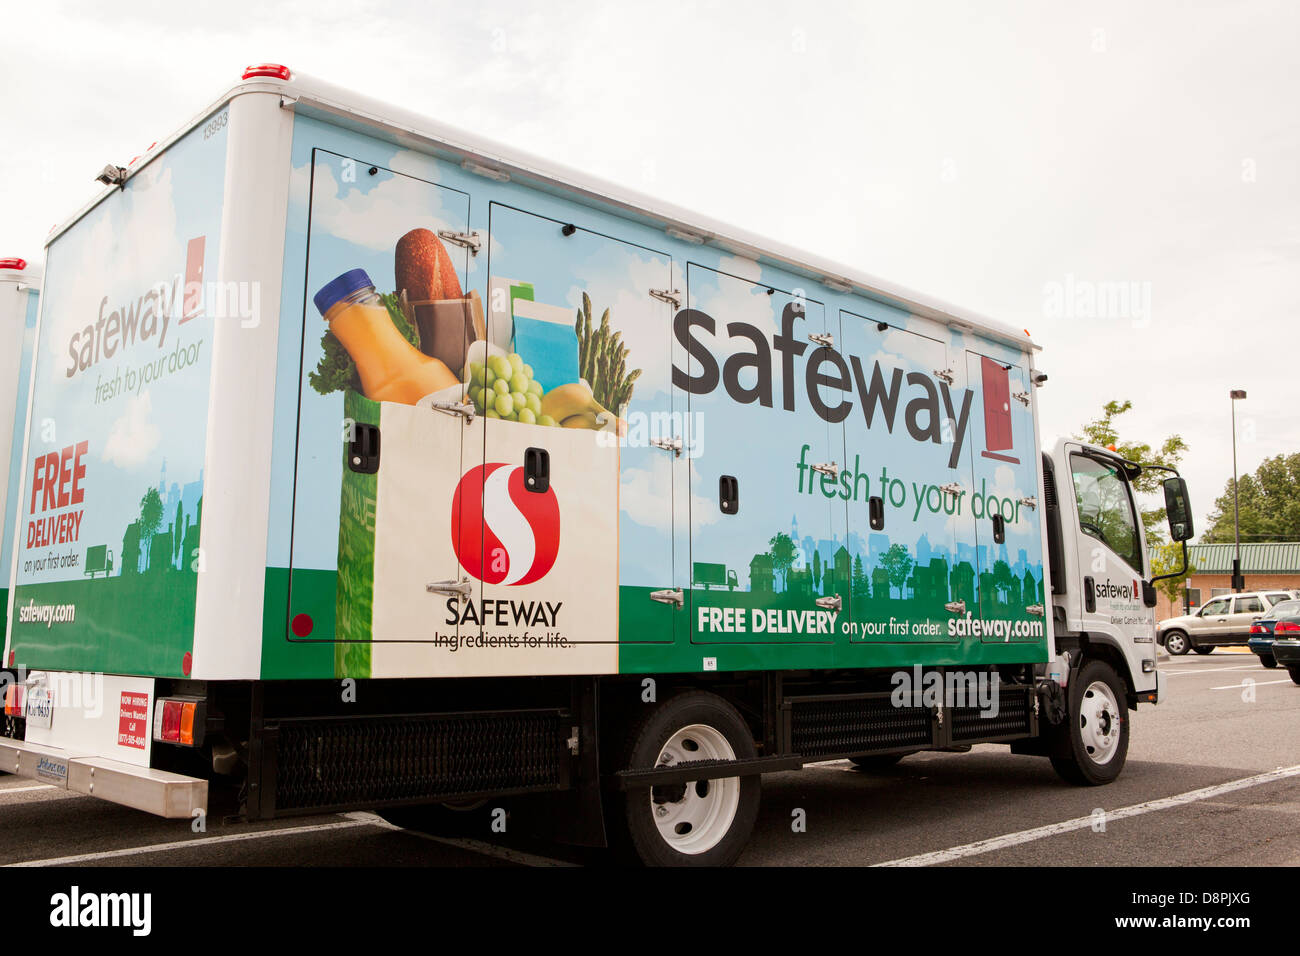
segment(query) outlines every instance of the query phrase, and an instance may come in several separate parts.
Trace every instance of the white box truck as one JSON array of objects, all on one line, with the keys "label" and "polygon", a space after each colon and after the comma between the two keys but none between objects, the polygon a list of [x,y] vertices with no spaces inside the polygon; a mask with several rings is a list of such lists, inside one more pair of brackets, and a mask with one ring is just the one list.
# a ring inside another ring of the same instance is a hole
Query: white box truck
[{"label": "white box truck", "polygon": [[[756,819],[761,774],[841,757],[868,769],[918,751],[996,742],[1047,757],[1065,778],[1088,785],[1112,781],[1125,763],[1131,708],[1157,701],[1152,578],[1131,482],[1143,465],[1067,440],[1040,454],[1036,408],[1043,375],[1029,334],[267,63],[137,162],[105,170],[109,187],[49,239],[22,469],[5,659],[15,685],[0,762],[70,788],[175,817],[203,812],[210,784],[235,792],[248,819],[361,807],[431,826],[445,807],[510,806],[514,820],[587,845],[613,844],[647,864],[719,864],[736,860]],[[1185,487],[1175,474],[1165,484],[1174,539],[1192,534]]]},{"label": "white box truck", "polygon": [[41,274],[39,267],[20,257],[0,257],[0,457],[0,503],[4,508],[2,520],[3,535],[0,539],[0,565],[4,575],[0,582],[0,604],[7,611],[9,576],[12,560],[12,542],[18,506],[18,493],[30,382],[30,368],[34,343]]}]

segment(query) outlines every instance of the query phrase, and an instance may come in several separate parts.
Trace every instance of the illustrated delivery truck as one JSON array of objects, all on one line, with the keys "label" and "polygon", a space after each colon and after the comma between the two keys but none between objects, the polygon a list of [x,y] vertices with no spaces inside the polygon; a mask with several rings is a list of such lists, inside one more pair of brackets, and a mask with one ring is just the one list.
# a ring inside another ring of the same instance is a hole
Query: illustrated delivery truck
[{"label": "illustrated delivery truck", "polygon": [[[1152,574],[1132,486],[1143,465],[1067,440],[1040,454],[1036,410],[1042,375],[1029,335],[273,65],[262,65],[138,163],[104,170],[108,188],[49,239],[20,484],[4,662],[13,680],[0,767],[172,818],[206,813],[210,787],[237,795],[247,820],[359,808],[432,827],[458,807],[586,845],[609,845],[653,865],[733,862],[755,824],[762,774],[843,757],[872,769],[915,752],[994,742],[1046,757],[1071,782],[1102,785],[1125,764],[1131,709],[1157,700]],[[1164,486],[1175,541],[1193,533],[1184,482],[1172,474]]]}]

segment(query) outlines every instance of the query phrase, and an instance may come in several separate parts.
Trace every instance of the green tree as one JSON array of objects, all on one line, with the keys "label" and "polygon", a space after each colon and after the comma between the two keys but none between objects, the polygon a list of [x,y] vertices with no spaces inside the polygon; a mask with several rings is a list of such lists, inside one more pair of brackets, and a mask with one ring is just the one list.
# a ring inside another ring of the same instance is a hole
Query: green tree
[{"label": "green tree", "polygon": [[[1156,576],[1175,573],[1182,567],[1183,553],[1181,544],[1166,542],[1153,547],[1150,553],[1152,572]],[[1184,574],[1156,582],[1156,587],[1168,597],[1175,606],[1182,598],[1185,578],[1196,572],[1196,568],[1189,554],[1187,570]]]},{"label": "green tree", "polygon": [[789,573],[793,564],[796,553],[796,547],[794,541],[789,535],[779,532],[769,540],[769,552],[771,559],[773,573],[780,576],[783,590],[787,590]]},{"label": "green tree", "polygon": [[[1238,483],[1238,505],[1241,539],[1250,542],[1273,541],[1300,541],[1300,452],[1265,459],[1254,473],[1240,476]],[[1229,478],[1209,517],[1209,526],[1200,539],[1206,543],[1234,541],[1233,481]]]},{"label": "green tree", "polygon": [[903,597],[903,589],[914,562],[906,547],[901,544],[892,544],[888,550],[881,556],[881,566],[886,571],[890,584],[899,590],[899,596]]},{"label": "green tree", "polygon": [[868,579],[864,567],[862,557],[859,553],[853,560],[852,575],[852,593],[856,596],[866,597],[869,596],[869,588]]},{"label": "green tree", "polygon": [[813,582],[815,588],[820,588],[822,573],[822,564],[819,551],[814,551],[813,562]]},{"label": "green tree", "polygon": [[[1179,434],[1169,435],[1157,448],[1146,442],[1122,440],[1115,420],[1133,408],[1131,400],[1105,402],[1100,418],[1083,425],[1082,434],[1074,436],[1079,440],[1104,447],[1111,447],[1123,458],[1145,465],[1159,465],[1167,467],[1177,467],[1188,447]],[[1139,497],[1139,510],[1148,548],[1153,550],[1166,540],[1166,512],[1164,507],[1162,481],[1169,476],[1165,471],[1145,470],[1132,484]],[[1157,507],[1141,507],[1144,498]]]},{"label": "green tree", "polygon": [[150,555],[149,544],[153,536],[159,529],[161,523],[163,506],[157,489],[151,486],[142,497],[140,504],[139,530],[140,538],[145,544],[145,554]]}]

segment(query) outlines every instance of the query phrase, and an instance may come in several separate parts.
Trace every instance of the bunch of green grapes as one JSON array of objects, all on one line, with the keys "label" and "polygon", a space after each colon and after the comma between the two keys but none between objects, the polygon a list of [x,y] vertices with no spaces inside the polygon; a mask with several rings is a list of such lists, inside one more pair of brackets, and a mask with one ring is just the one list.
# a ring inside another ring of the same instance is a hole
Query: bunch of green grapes
[{"label": "bunch of green grapes", "polygon": [[466,366],[464,380],[468,386],[468,393],[477,413],[487,417],[531,424],[553,426],[558,424],[551,416],[541,414],[541,399],[544,393],[543,385],[533,378],[533,369],[515,352],[508,356],[494,355],[489,357],[486,363],[471,362]]}]

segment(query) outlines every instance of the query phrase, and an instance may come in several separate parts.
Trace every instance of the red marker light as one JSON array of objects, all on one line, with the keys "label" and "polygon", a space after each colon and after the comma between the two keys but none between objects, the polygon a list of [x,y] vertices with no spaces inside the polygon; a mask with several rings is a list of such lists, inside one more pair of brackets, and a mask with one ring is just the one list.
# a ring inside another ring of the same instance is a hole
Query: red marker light
[{"label": "red marker light", "polygon": [[269,77],[289,81],[291,74],[289,68],[284,65],[265,63],[247,66],[241,78],[245,80],[257,77]]},{"label": "red marker light", "polygon": [[27,263],[24,259],[17,257],[10,257],[8,258],[0,258],[0,269],[19,271],[24,271],[27,267]]},{"label": "red marker light", "polygon": [[183,674],[186,676],[190,675],[192,668],[192,656],[191,652],[185,652],[183,655],[181,665]]}]

